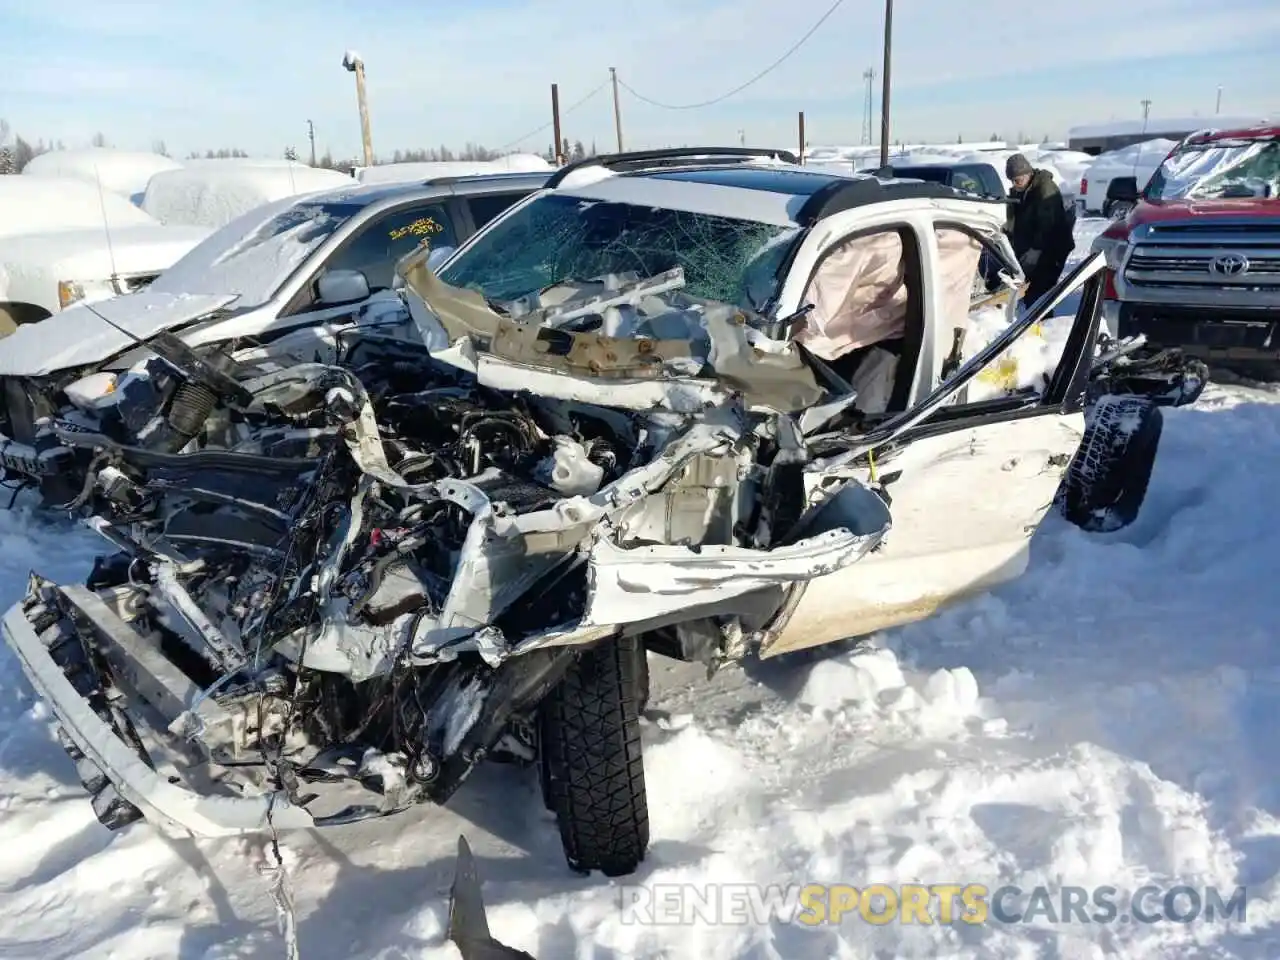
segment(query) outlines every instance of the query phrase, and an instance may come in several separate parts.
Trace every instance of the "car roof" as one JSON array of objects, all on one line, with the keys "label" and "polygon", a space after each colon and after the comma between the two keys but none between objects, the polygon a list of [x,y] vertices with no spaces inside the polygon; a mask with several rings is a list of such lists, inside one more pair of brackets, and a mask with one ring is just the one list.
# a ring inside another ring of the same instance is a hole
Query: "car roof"
[{"label": "car roof", "polygon": [[531,192],[542,187],[553,173],[549,171],[482,174],[438,177],[423,181],[418,180],[344,187],[309,194],[296,198],[298,202],[343,204],[358,207],[364,207],[391,200],[408,200],[420,196],[462,195],[523,189]]},{"label": "car roof", "polygon": [[[834,214],[865,205],[911,199],[937,199],[976,203],[992,202],[940,183],[896,178],[881,179],[863,174],[821,171],[801,166],[790,153],[742,148],[689,148],[682,150],[647,151],[590,158],[560,169],[547,184],[548,188],[589,199],[650,204],[739,219],[749,219],[785,226],[808,226]],[[572,184],[574,171],[594,166],[604,169],[605,175],[580,185]]]}]

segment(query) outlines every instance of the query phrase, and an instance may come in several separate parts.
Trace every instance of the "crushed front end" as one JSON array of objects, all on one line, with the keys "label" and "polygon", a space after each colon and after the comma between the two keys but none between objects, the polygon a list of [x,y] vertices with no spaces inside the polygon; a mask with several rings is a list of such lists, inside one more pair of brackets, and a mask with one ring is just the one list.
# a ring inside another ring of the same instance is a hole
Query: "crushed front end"
[{"label": "crushed front end", "polygon": [[886,503],[868,489],[832,521],[812,510],[798,475],[807,453],[797,417],[819,395],[808,371],[746,347],[745,332],[723,311],[684,304],[660,311],[669,323],[691,309],[709,332],[714,376],[682,340],[626,341],[641,366],[674,354],[673,369],[611,377],[598,369],[625,341],[563,330],[540,362],[521,361],[546,343],[545,329],[502,319],[481,357],[459,335],[433,355],[423,344],[364,332],[345,343],[339,363],[244,359],[206,375],[224,388],[198,428],[222,444],[168,449],[96,436],[84,498],[87,523],[113,545],[84,586],[57,585],[33,574],[27,598],[5,615],[3,631],[40,696],[49,702],[102,822],[116,828],[141,816],[201,836],[348,822],[447,800],[484,757],[530,761],[536,757],[535,712],[582,649],[642,635],[713,668],[767,639],[807,580],[855,562],[878,545],[890,525]]}]

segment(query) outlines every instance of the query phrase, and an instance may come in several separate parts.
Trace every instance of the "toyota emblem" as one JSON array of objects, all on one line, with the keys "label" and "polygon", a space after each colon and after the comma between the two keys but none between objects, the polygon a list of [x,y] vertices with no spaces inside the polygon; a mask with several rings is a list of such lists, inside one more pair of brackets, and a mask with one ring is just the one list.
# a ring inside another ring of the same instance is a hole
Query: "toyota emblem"
[{"label": "toyota emblem", "polygon": [[1248,258],[1241,253],[1229,253],[1215,257],[1210,263],[1210,272],[1227,277],[1238,277],[1248,272],[1250,265]]}]

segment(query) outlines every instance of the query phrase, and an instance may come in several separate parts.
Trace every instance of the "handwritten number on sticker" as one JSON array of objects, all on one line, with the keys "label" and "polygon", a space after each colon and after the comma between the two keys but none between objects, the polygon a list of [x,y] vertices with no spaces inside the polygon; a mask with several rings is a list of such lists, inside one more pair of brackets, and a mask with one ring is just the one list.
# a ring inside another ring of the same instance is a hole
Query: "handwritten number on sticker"
[{"label": "handwritten number on sticker", "polygon": [[393,229],[388,233],[391,240],[395,241],[411,235],[426,238],[443,231],[443,227],[432,217],[422,217],[405,226]]}]

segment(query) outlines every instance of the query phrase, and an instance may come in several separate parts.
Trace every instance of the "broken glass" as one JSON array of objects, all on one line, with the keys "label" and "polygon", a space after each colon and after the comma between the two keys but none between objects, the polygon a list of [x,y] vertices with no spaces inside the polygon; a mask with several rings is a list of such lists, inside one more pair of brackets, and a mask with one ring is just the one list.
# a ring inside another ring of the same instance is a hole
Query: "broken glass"
[{"label": "broken glass", "polygon": [[1151,179],[1146,192],[1147,199],[1155,201],[1268,197],[1275,197],[1280,184],[1280,140],[1223,140],[1183,147],[1167,158]]},{"label": "broken glass", "polygon": [[646,278],[679,266],[685,271],[685,293],[758,311],[777,293],[779,267],[802,231],[798,228],[684,211],[578,198],[565,195],[546,195],[527,205],[480,237],[439,276],[444,282],[478,291],[491,301],[506,302],[567,282],[589,280],[609,274],[633,274]]}]

